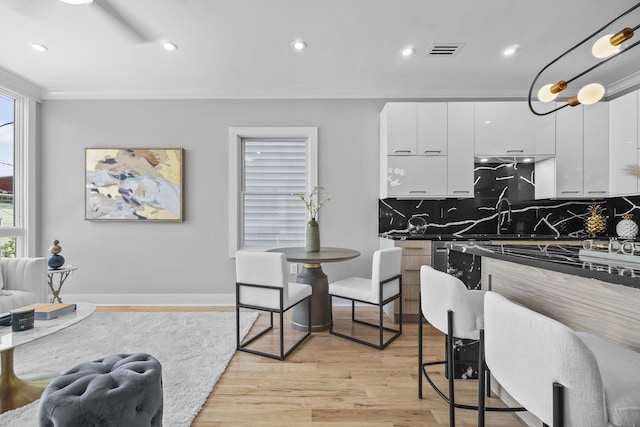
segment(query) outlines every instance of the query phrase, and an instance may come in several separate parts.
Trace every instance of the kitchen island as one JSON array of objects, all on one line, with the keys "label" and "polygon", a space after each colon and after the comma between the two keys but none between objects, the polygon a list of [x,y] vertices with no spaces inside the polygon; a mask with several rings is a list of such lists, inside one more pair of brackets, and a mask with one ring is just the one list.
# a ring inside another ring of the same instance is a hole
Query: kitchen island
[{"label": "kitchen island", "polygon": [[589,332],[626,346],[636,351],[640,350],[640,265],[633,262],[609,261],[585,256],[585,252],[573,246],[535,245],[522,246],[454,243],[450,245],[450,250],[481,256],[482,288],[498,292],[512,300],[559,321],[578,331]]},{"label": "kitchen island", "polygon": [[[530,245],[451,244],[449,249],[481,257],[482,289],[495,291],[514,301],[561,322],[576,330],[592,333],[640,352],[640,264],[616,261],[612,262],[588,256],[589,254],[575,246],[536,245],[532,241]],[[492,390],[509,406],[520,406],[496,381],[492,381]],[[527,411],[516,414],[529,426],[539,426],[542,422]],[[523,371],[523,379],[528,374]]]}]

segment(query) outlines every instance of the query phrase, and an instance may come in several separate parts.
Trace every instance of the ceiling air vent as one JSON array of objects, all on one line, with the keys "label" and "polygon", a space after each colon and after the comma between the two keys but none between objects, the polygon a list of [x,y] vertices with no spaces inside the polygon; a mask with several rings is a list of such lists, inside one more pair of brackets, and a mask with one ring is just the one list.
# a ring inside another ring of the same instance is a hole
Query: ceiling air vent
[{"label": "ceiling air vent", "polygon": [[433,56],[451,56],[457,54],[460,49],[464,46],[464,43],[436,43],[431,46],[427,53],[428,55]]}]

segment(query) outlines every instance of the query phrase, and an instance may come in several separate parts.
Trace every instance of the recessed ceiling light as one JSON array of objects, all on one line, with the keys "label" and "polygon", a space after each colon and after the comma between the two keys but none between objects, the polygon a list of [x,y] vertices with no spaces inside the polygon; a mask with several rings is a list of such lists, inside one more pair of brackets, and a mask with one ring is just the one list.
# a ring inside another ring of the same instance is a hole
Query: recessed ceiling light
[{"label": "recessed ceiling light", "polygon": [[307,46],[307,44],[304,40],[298,39],[297,39],[292,42],[292,46],[295,50],[300,51],[304,50]]},{"label": "recessed ceiling light", "polygon": [[165,41],[163,44],[163,48],[168,51],[173,51],[177,50],[177,45],[171,42]]},{"label": "recessed ceiling light", "polygon": [[484,124],[489,124],[492,122],[490,120],[486,120],[485,122],[484,120]]},{"label": "recessed ceiling light", "polygon": [[48,51],[48,48],[45,46],[41,44],[36,43],[32,43],[31,46],[32,48],[38,52],[44,52]]},{"label": "recessed ceiling light", "polygon": [[80,5],[89,4],[93,2],[93,0],[59,0],[60,2],[71,5]]},{"label": "recessed ceiling light", "polygon": [[415,48],[412,46],[407,46],[401,50],[401,55],[405,57],[407,57],[412,56],[415,52]]},{"label": "recessed ceiling light", "polygon": [[519,47],[518,45],[514,45],[507,48],[502,51],[503,56],[510,56],[514,55],[517,51]]}]

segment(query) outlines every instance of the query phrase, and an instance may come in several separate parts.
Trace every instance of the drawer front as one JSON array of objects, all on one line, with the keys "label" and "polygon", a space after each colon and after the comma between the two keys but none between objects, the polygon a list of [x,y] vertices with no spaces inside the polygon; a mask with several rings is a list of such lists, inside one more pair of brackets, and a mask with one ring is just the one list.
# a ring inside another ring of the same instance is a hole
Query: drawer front
[{"label": "drawer front", "polygon": [[[413,272],[417,272],[418,275],[422,265],[431,265],[431,256],[402,256],[402,270],[403,274]],[[405,280],[404,276],[402,280]],[[409,278],[406,279],[409,280]]]},{"label": "drawer front", "polygon": [[415,240],[409,241],[403,240],[405,241],[395,241],[395,246],[403,248],[403,256],[431,256],[431,250],[432,242],[425,240]]}]

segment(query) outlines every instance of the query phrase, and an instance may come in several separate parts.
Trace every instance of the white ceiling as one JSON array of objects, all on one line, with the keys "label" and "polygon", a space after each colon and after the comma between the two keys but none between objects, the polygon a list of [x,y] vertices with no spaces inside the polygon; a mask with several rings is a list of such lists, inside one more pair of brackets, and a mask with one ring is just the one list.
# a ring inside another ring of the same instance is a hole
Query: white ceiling
[{"label": "white ceiling", "polygon": [[[40,86],[43,99],[187,98],[253,99],[270,98],[380,98],[391,99],[422,98],[525,98],[535,74],[550,61],[638,1],[634,0],[526,0],[177,0],[97,0],[97,4],[73,7],[54,0],[0,0],[0,68]],[[608,95],[634,84],[640,73],[640,47],[599,68],[597,77],[608,86]],[[591,44],[582,52],[577,51],[551,68],[543,84],[572,77],[595,62],[587,52]],[[449,58],[424,55],[433,43],[465,43],[458,54]],[[107,12],[98,2],[107,2],[149,39],[143,42]],[[640,24],[640,9],[609,31],[616,32],[624,26]],[[290,43],[299,37],[309,44],[304,52],[294,52]],[[409,58],[400,57],[400,49],[414,44],[417,54]],[[501,50],[512,45],[521,46],[514,57],[502,57]],[[163,40],[171,40],[180,48],[169,53],[160,47]],[[36,53],[30,46],[33,41],[48,46],[48,52]]]}]

